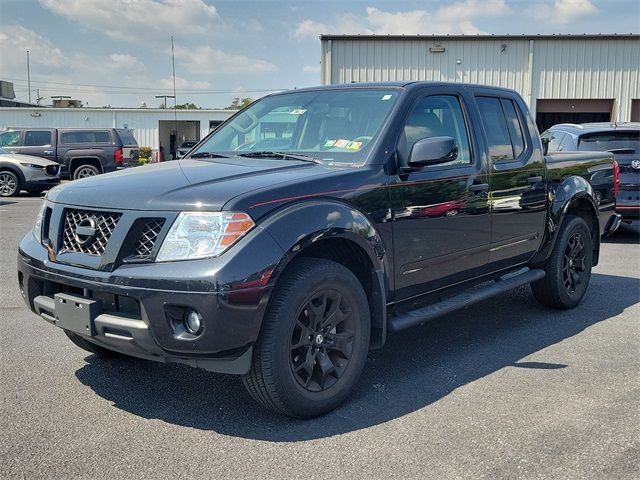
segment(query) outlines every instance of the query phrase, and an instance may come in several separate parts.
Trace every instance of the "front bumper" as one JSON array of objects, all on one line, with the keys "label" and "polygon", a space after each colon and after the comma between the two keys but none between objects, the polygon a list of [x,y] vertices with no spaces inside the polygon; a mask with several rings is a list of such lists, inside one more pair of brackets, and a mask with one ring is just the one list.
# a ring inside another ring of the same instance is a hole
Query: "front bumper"
[{"label": "front bumper", "polygon": [[[18,281],[22,295],[29,308],[48,322],[57,326],[55,294],[65,294],[100,301],[100,309],[92,320],[91,330],[82,335],[86,340],[105,348],[141,358],[168,363],[181,363],[223,373],[243,374],[249,370],[253,344],[257,339],[271,288],[269,281],[271,271],[283,252],[265,231],[252,231],[253,242],[249,235],[223,256],[211,259],[166,263],[124,264],[109,272],[49,261],[47,252],[30,233],[21,241],[18,258]],[[182,321],[184,313],[197,310],[203,317],[203,331],[198,337],[185,332]],[[258,257],[264,271],[247,275],[247,270],[254,268]]]},{"label": "front bumper", "polygon": [[51,178],[50,176],[49,178],[25,181],[23,188],[30,190],[44,190],[52,188],[60,184],[60,178],[56,177]]}]

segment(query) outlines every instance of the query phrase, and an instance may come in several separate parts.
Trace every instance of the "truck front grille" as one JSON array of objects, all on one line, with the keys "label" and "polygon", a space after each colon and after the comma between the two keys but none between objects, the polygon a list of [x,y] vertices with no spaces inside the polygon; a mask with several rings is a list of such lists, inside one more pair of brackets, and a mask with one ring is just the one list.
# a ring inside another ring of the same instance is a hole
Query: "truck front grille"
[{"label": "truck front grille", "polygon": [[141,234],[137,241],[135,249],[135,255],[141,257],[146,257],[150,256],[159,235],[165,223],[165,219],[161,218],[149,219],[145,225]]},{"label": "truck front grille", "polygon": [[[110,238],[121,216],[121,213],[73,209],[66,209],[64,218],[62,251],[75,252],[99,256],[104,254]],[[78,232],[78,227],[84,227],[95,228],[95,233],[93,236],[84,234]]]}]

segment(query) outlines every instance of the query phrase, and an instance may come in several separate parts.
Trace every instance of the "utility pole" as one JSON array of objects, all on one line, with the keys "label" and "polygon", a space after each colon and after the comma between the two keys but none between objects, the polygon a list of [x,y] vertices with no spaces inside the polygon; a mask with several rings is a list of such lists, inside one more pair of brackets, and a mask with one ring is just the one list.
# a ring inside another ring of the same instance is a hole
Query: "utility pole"
[{"label": "utility pole", "polygon": [[30,67],[29,50],[26,51],[27,66],[28,86],[28,102],[31,103],[31,92],[30,73]]},{"label": "utility pole", "polygon": [[177,152],[178,132],[177,109],[176,88],[175,66],[174,45],[174,38],[172,34],[171,39],[172,63],[173,85],[174,110],[174,119],[176,135],[176,150]]},{"label": "utility pole", "polygon": [[163,108],[166,109],[166,99],[169,98],[175,98],[175,95],[155,95],[155,98],[163,98]]}]

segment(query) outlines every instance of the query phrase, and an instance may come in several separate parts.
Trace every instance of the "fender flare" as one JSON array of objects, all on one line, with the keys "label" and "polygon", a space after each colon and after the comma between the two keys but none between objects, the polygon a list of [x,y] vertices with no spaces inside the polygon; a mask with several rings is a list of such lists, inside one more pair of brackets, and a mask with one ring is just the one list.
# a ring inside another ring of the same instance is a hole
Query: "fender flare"
[{"label": "fender flare", "polygon": [[71,175],[72,169],[71,167],[77,162],[81,162],[83,160],[94,160],[97,162],[100,173],[104,173],[104,169],[100,157],[96,156],[88,155],[79,155],[77,156],[69,157],[66,159],[69,175]]},{"label": "fender flare", "polygon": [[372,320],[372,329],[376,330],[376,334],[372,336],[371,346],[375,348],[383,345],[386,339],[386,300],[389,289],[389,261],[383,241],[373,223],[364,213],[350,205],[334,199],[313,199],[287,205],[260,221],[260,227],[268,233],[285,253],[273,271],[270,283],[275,284],[289,263],[310,247],[323,240],[338,239],[347,240],[358,246],[368,258],[372,291],[368,297]]},{"label": "fender flare", "polygon": [[546,238],[541,248],[531,264],[538,265],[543,264],[550,255],[552,251],[569,209],[578,203],[586,203],[594,218],[593,225],[594,233],[593,237],[594,242],[593,246],[594,250],[594,265],[597,265],[600,247],[600,228],[598,219],[599,215],[599,211],[593,197],[593,188],[587,180],[575,174],[564,179],[552,187],[548,210],[546,234]]}]

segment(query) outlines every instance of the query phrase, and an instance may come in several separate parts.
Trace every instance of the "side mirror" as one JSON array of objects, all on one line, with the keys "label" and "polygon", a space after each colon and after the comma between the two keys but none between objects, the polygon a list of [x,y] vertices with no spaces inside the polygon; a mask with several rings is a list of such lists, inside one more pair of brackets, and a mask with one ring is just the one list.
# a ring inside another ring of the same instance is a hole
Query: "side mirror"
[{"label": "side mirror", "polygon": [[408,167],[420,167],[430,165],[440,164],[450,162],[456,159],[458,155],[458,148],[454,138],[446,136],[426,138],[419,140],[414,144],[409,156]]},{"label": "side mirror", "polygon": [[550,138],[548,137],[543,137],[542,139],[541,137],[543,154],[545,157],[548,153],[548,151],[550,143]]}]

